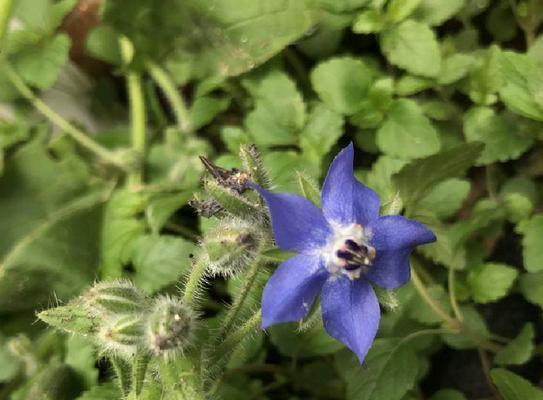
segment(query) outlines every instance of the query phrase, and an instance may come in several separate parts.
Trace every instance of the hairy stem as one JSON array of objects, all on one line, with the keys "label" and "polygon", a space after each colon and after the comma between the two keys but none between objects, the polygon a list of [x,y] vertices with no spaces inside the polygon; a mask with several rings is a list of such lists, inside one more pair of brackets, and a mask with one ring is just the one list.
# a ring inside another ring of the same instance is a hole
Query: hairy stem
[{"label": "hairy stem", "polygon": [[186,283],[184,289],[183,295],[183,299],[184,303],[190,306],[194,305],[196,299],[196,295],[201,283],[203,277],[206,270],[207,265],[205,257],[200,256],[193,265]]},{"label": "hairy stem", "polygon": [[174,82],[166,71],[158,65],[149,61],[146,65],[147,70],[153,79],[160,88],[168,100],[174,112],[179,129],[183,132],[188,133],[192,132],[192,129],[190,119],[190,115],[186,103]]},{"label": "hairy stem", "polygon": [[[131,131],[132,149],[142,157],[144,156],[146,149],[146,114],[143,87],[141,76],[138,72],[128,70],[125,75],[126,79],[130,109]],[[131,60],[132,45],[128,38],[124,36],[119,39],[119,44],[121,49],[121,53],[125,66],[129,64]],[[143,170],[141,162],[140,167],[136,170],[130,173],[129,178],[129,184],[134,185],[139,185],[143,183]]]},{"label": "hairy stem", "polygon": [[456,298],[455,283],[455,276],[456,276],[454,268],[449,268],[448,275],[448,289],[450,301],[454,314],[457,320],[463,323],[463,316],[460,309]]},{"label": "hairy stem", "polygon": [[125,361],[118,357],[112,356],[110,360],[115,373],[118,380],[120,390],[123,398],[127,398],[130,392],[130,385],[131,387],[130,378],[130,370],[129,366]]},{"label": "hairy stem", "polygon": [[7,78],[24,98],[30,102],[38,112],[39,112],[52,123],[57,126],[83,147],[92,152],[105,161],[126,170],[126,167],[118,158],[114,153],[102,146],[96,142],[75,126],[66,120],[60,115],[52,109],[38,97],[34,93],[26,84],[7,61],[3,61],[2,68]]}]

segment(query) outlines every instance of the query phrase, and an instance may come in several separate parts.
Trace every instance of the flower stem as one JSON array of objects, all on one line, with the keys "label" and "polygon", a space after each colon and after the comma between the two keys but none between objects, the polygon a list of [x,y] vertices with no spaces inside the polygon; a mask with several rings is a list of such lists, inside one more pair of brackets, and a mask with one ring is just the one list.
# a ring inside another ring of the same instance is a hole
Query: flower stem
[{"label": "flower stem", "polygon": [[120,358],[116,356],[111,356],[110,361],[115,372],[115,374],[119,382],[119,386],[121,391],[122,397],[126,399],[129,394],[130,388],[130,375],[128,365],[125,361]]},{"label": "flower stem", "polygon": [[448,275],[448,289],[451,306],[456,319],[462,323],[463,321],[463,316],[460,309],[456,298],[455,285],[455,271],[453,268],[449,268]]},{"label": "flower stem", "polygon": [[52,109],[38,97],[34,93],[26,84],[8,62],[4,60],[2,66],[5,75],[22,96],[32,104],[38,112],[39,112],[51,122],[62,130],[83,147],[92,152],[105,161],[126,170],[126,166],[118,159],[114,153],[99,144],[89,137],[82,131],[73,125]]},{"label": "flower stem", "polygon": [[13,0],[2,0],[0,7],[0,50],[3,50],[4,40],[8,27],[12,9]]},{"label": "flower stem", "polygon": [[[146,114],[141,75],[137,72],[130,70],[126,72],[126,78],[130,108],[131,129],[132,149],[143,157],[146,149]],[[119,40],[122,58],[125,66],[129,64],[131,60],[132,45],[128,37],[122,36]],[[140,185],[143,181],[143,170],[141,164],[138,170],[130,173],[128,181],[130,185]]]},{"label": "flower stem", "polygon": [[221,358],[228,353],[232,352],[236,345],[240,343],[244,339],[258,327],[261,321],[261,309],[258,309],[245,323],[235,330],[227,337],[225,339],[219,347],[217,348],[216,353],[217,358]]},{"label": "flower stem", "polygon": [[155,63],[151,62],[147,62],[146,68],[152,78],[160,88],[170,103],[174,112],[179,129],[185,133],[191,133],[192,129],[190,119],[190,115],[186,103],[174,82],[165,70]]},{"label": "flower stem", "polygon": [[228,311],[223,322],[221,329],[218,336],[219,338],[228,335],[252,287],[258,275],[260,268],[260,257],[256,257],[253,263],[247,272],[245,279],[238,295],[235,299],[232,305]]},{"label": "flower stem", "polygon": [[184,303],[189,306],[193,306],[195,301],[196,295],[202,279],[206,270],[207,265],[205,257],[200,256],[196,262],[193,265],[189,276],[184,289],[183,298]]}]

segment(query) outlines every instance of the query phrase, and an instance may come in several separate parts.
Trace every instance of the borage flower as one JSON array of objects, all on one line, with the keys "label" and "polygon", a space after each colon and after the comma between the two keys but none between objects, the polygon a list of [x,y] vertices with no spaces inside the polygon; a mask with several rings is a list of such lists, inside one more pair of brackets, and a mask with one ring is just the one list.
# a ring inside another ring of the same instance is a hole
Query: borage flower
[{"label": "borage flower", "polygon": [[352,143],[338,154],[331,165],[324,183],[322,193],[322,211],[304,197],[288,193],[271,193],[252,183],[253,188],[263,196],[270,211],[275,239],[279,248],[299,253],[281,264],[265,285],[262,302],[262,325],[264,329],[275,323],[297,321],[305,317],[320,291],[322,316],[326,331],[356,353],[362,363],[374,339],[379,325],[380,315],[379,304],[371,283],[386,289],[398,288],[410,279],[409,258],[414,246],[435,241],[435,235],[419,222],[397,215],[379,216],[379,199],[376,193],[355,179],[353,175],[353,147]]}]

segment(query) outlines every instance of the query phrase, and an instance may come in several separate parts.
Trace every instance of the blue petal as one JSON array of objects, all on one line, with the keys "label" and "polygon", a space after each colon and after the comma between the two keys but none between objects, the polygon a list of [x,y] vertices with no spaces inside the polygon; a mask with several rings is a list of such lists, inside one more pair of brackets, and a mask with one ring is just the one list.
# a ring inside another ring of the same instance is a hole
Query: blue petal
[{"label": "blue petal", "polygon": [[376,257],[372,266],[366,277],[381,287],[389,289],[396,288],[406,283],[410,277],[410,272],[409,257],[415,246],[435,241],[436,238],[432,231],[422,224],[416,221],[397,215],[388,215],[380,218],[372,223],[369,228],[372,236],[370,241],[372,245],[376,250]]},{"label": "blue petal", "polygon": [[367,280],[361,279],[351,281],[345,276],[329,278],[323,286],[321,297],[321,303],[324,326],[327,332],[332,336],[342,342],[357,355],[361,363],[362,363],[373,341],[378,329],[380,318],[380,310],[378,301],[373,289]]},{"label": "blue petal", "polygon": [[320,291],[329,274],[320,261],[319,257],[313,256],[297,255],[282,263],[268,281],[263,292],[262,307],[262,326],[264,329],[275,323],[283,322],[298,321],[306,316],[317,295]]},{"label": "blue petal", "polygon": [[273,193],[265,190],[252,182],[251,186],[260,193],[267,203],[271,216],[275,240],[278,246],[283,249],[294,251],[306,254],[310,254],[316,249],[325,245],[331,232],[330,226],[323,216],[321,210],[308,200],[303,197],[294,194],[286,193]]},{"label": "blue petal", "polygon": [[338,154],[333,161],[324,182],[322,193],[322,199],[323,213],[327,220],[342,224],[361,223],[359,224],[366,225],[379,216],[379,199],[377,194],[372,190],[355,179],[353,173],[353,163],[354,153],[353,144],[351,143]]}]

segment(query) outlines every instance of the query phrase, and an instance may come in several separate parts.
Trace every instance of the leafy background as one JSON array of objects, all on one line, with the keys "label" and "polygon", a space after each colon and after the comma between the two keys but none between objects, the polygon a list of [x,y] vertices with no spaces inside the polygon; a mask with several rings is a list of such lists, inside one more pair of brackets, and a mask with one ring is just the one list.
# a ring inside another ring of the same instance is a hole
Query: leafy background
[{"label": "leafy background", "polygon": [[[35,312],[70,299],[97,280],[127,277],[148,293],[175,293],[197,247],[197,238],[215,223],[197,215],[186,203],[199,191],[203,170],[197,155],[205,155],[224,168],[239,167],[239,144],[256,143],[277,189],[300,192],[300,176],[320,180],[335,152],[350,141],[356,144],[356,174],[389,204],[401,199],[407,215],[425,222],[437,233],[438,243],[423,247],[413,264],[427,288],[427,294],[450,316],[459,314],[470,337],[445,334],[419,335],[444,323],[411,283],[397,291],[399,307],[384,313],[379,335],[363,367],[319,326],[301,333],[289,323],[251,337],[233,362],[221,394],[228,399],[415,399],[452,400],[488,398],[543,399],[542,383],[543,231],[543,36],[538,36],[543,10],[542,0],[235,0],[15,0],[2,44],[0,87],[0,399],[117,399],[110,368],[87,340],[58,333],[35,321]],[[236,292],[236,281],[212,280],[204,302],[205,318],[215,316]],[[129,100],[134,83],[141,83],[143,111]]]}]

